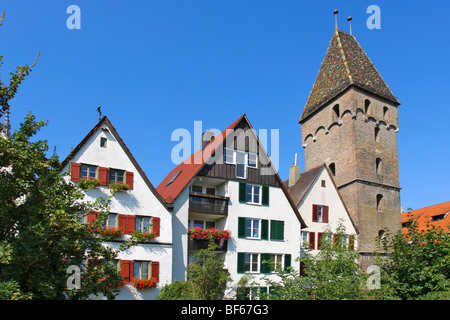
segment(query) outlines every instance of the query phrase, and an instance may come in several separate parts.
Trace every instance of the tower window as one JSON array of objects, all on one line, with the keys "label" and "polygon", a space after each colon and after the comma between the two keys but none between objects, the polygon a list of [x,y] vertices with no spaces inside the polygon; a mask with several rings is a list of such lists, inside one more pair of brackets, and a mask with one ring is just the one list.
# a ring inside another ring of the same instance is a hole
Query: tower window
[{"label": "tower window", "polygon": [[386,106],[384,106],[383,109],[383,119],[388,121],[390,120],[389,117],[389,108]]},{"label": "tower window", "polygon": [[370,100],[366,99],[365,100],[365,114],[368,115],[366,114],[371,114],[372,112],[371,107],[370,109],[370,104],[371,104]]},{"label": "tower window", "polygon": [[379,142],[380,140],[380,131],[379,127],[375,127],[375,141]]},{"label": "tower window", "polygon": [[340,117],[339,104],[336,104],[333,108],[333,119],[338,119]]},{"label": "tower window", "polygon": [[384,211],[385,206],[385,202],[384,198],[382,194],[377,194],[376,198],[377,206],[377,211]]},{"label": "tower window", "polygon": [[381,158],[376,158],[376,173],[379,175],[383,174],[382,173],[382,162]]},{"label": "tower window", "polygon": [[383,239],[385,234],[385,231],[383,230],[379,230],[378,235],[379,239]]},{"label": "tower window", "polygon": [[336,168],[335,163],[331,163],[329,166],[329,168],[333,176],[337,175],[336,174]]}]

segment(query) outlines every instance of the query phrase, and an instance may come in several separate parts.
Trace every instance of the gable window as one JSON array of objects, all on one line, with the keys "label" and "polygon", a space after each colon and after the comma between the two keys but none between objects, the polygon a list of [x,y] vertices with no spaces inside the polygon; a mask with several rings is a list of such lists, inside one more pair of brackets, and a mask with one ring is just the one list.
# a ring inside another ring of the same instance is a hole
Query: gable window
[{"label": "gable window", "polygon": [[124,170],[110,169],[109,170],[109,183],[119,183],[123,184],[125,181],[124,182],[125,176],[125,172]]},{"label": "gable window", "polygon": [[235,164],[235,150],[230,148],[225,148],[224,157],[224,163],[229,164]]},{"label": "gable window", "polygon": [[246,152],[240,151],[236,151],[236,173],[235,171],[236,178],[246,179],[247,177],[247,156]]},{"label": "gable window", "polygon": [[100,147],[105,148],[107,147],[107,138],[102,137],[100,140]]},{"label": "gable window", "polygon": [[319,222],[328,223],[329,207],[324,205],[319,205],[313,204],[312,221],[315,222]]},{"label": "gable window", "polygon": [[246,228],[245,237],[248,238],[260,238],[260,220],[258,219],[246,219]]},{"label": "gable window", "polygon": [[260,204],[261,202],[261,195],[260,197],[261,190],[261,186],[255,185],[247,184],[246,191],[247,196],[246,197],[246,202],[252,204]]},{"label": "gable window", "polygon": [[248,153],[248,167],[253,168],[257,168],[257,164],[258,156],[256,153]]},{"label": "gable window", "polygon": [[80,173],[80,178],[87,179],[93,179],[97,178],[97,171],[98,167],[97,166],[81,164]]}]

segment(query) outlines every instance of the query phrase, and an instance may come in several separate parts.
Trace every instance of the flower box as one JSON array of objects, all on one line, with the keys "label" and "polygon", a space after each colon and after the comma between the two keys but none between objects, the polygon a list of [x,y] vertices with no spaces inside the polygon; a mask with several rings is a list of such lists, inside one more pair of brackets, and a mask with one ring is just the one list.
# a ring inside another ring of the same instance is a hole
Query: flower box
[{"label": "flower box", "polygon": [[132,278],[130,282],[136,289],[142,290],[156,287],[157,283],[157,280],[153,277],[152,277],[148,279],[140,279]]}]

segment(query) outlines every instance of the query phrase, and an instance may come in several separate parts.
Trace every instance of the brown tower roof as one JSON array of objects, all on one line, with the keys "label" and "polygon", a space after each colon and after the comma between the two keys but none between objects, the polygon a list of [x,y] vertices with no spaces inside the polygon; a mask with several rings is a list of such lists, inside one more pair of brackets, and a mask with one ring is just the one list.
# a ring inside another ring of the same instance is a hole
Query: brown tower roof
[{"label": "brown tower roof", "polygon": [[308,98],[299,122],[301,122],[311,115],[325,104],[351,86],[354,85],[378,95],[395,103],[400,104],[376,69],[374,65],[356,40],[355,37],[337,29],[336,29],[331,40],[326,54],[312,89]]}]

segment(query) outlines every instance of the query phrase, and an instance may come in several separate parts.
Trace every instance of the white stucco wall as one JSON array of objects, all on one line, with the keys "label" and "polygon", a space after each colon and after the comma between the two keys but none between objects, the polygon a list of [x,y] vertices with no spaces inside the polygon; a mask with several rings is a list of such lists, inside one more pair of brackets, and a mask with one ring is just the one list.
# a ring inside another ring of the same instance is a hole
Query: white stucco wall
[{"label": "white stucco wall", "polygon": [[[159,261],[159,282],[156,289],[136,290],[129,285],[123,287],[117,299],[154,299],[165,284],[171,283],[172,279],[172,216],[152,192],[127,155],[110,131],[105,131],[100,129],[95,132],[74,156],[72,160],[63,168],[62,173],[66,173],[71,162],[88,164],[134,172],[134,179],[133,190],[117,192],[111,200],[110,212],[129,215],[146,215],[160,218],[160,236],[155,239],[153,243],[134,246],[123,252],[119,252],[118,259],[123,260],[142,260]],[[112,193],[107,186],[101,186],[87,192],[84,200],[93,201],[99,197],[109,197]],[[102,137],[107,138],[107,148],[100,147],[100,141]],[[118,248],[120,243],[109,243],[105,244]],[[106,129],[106,123],[101,127]],[[66,178],[71,180],[70,175]]]}]

